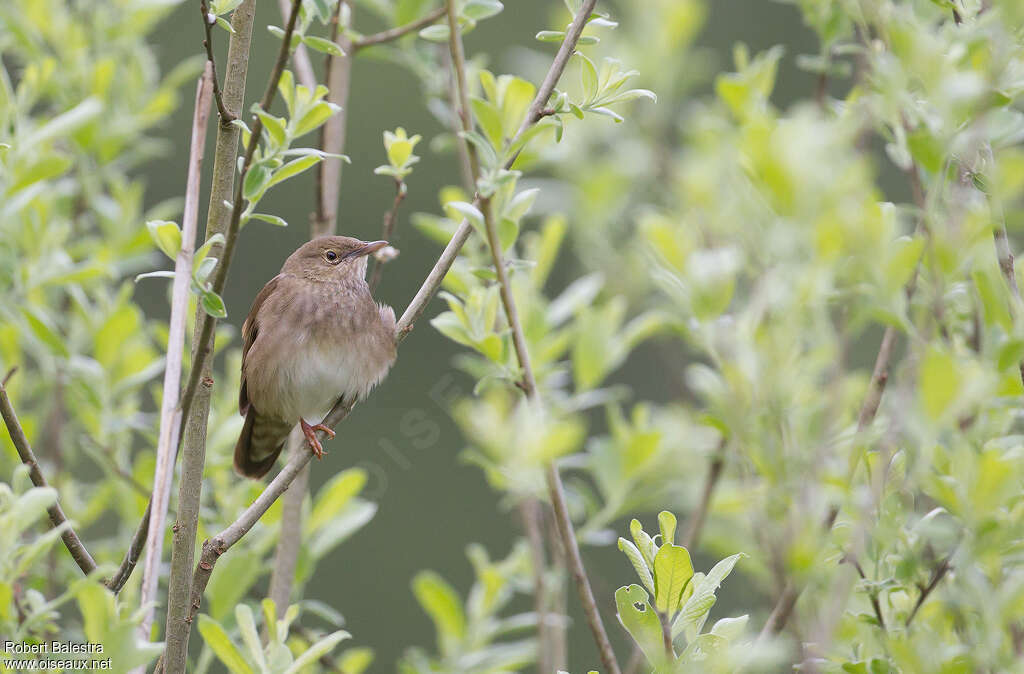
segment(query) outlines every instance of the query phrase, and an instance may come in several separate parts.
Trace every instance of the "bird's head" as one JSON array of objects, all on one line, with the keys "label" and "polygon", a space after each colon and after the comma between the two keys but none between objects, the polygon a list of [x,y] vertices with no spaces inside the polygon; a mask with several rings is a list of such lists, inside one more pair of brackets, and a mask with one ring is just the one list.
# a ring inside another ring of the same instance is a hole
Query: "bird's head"
[{"label": "bird's head", "polygon": [[387,241],[366,242],[355,238],[344,236],[326,236],[316,238],[306,243],[294,252],[285,263],[283,271],[313,280],[330,281],[353,281],[365,279],[368,257],[372,253],[388,245]]}]

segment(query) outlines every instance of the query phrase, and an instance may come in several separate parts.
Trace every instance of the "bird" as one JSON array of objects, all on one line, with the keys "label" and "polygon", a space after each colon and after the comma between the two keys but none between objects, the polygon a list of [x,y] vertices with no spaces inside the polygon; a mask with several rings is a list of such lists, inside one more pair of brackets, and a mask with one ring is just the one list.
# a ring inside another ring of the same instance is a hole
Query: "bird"
[{"label": "bird", "polygon": [[368,256],[388,245],[386,241],[367,242],[347,236],[322,236],[306,242],[286,259],[279,274],[269,281],[256,296],[242,329],[242,357],[238,412],[246,419],[234,450],[234,468],[243,476],[260,479],[269,471],[284,448],[290,431],[298,423],[314,455],[321,459],[325,453],[315,431],[322,430],[333,438],[335,433],[321,422],[339,398],[353,403],[363,398],[385,377],[396,357],[396,323],[393,309],[374,300],[366,280]]}]

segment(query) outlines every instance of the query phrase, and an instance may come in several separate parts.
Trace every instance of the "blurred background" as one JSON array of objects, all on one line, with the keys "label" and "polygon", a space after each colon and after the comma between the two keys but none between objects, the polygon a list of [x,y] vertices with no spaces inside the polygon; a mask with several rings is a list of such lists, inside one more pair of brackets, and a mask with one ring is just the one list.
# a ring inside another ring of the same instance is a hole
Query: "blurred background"
[{"label": "blurred background", "polygon": [[[311,486],[314,490],[342,468],[357,465],[368,469],[371,477],[364,496],[380,503],[376,518],[319,565],[307,592],[341,610],[356,643],[371,646],[377,654],[371,671],[391,671],[407,645],[433,645],[434,629],[409,590],[409,581],[420,569],[436,569],[464,593],[474,578],[464,547],[471,542],[481,542],[495,558],[506,555],[511,541],[501,522],[519,528],[516,513],[503,507],[478,468],[458,458],[465,444],[443,401],[472,391],[473,381],[450,364],[459,348],[423,321],[402,346],[397,363],[384,384],[344,424],[328,447],[329,457],[312,466]],[[440,249],[409,224],[412,213],[438,211],[439,188],[460,183],[455,154],[433,152],[429,141],[444,130],[426,108],[417,80],[402,67],[369,58],[355,59],[345,150],[353,162],[343,169],[338,232],[369,240],[378,238],[382,215],[394,199],[391,181],[372,172],[385,161],[381,132],[400,126],[425,138],[416,150],[420,157],[392,241],[402,254],[387,267],[376,297],[401,313],[434,262]],[[712,73],[732,67],[732,48],[741,41],[754,52],[785,44],[774,102],[781,106],[814,90],[816,77],[795,67],[794,55],[816,50],[816,40],[792,5],[761,0],[717,0],[707,3],[704,24],[696,40],[697,49],[679,57],[700,56],[692,64],[666,63],[666,69],[697,79],[693,98],[709,93]],[[260,209],[283,216],[290,227],[279,228],[254,221],[243,231],[225,295],[229,323],[238,330],[257,291],[278,271],[286,256],[309,237],[308,220],[313,208],[313,171],[271,193]],[[566,13],[560,0],[507,0],[505,11],[495,20],[483,22],[464,39],[469,58],[485,53],[492,72],[529,72],[538,83],[550,57],[532,58],[530,53],[552,54],[555,46],[536,42],[533,35],[562,21]],[[158,135],[170,141],[166,155],[145,167],[147,206],[183,194],[192,90],[187,86],[182,105]],[[629,573],[627,562],[613,546],[583,548],[608,629],[622,658],[628,653],[627,636],[615,622],[612,593]],[[152,36],[164,71],[202,51],[202,31],[196,2],[182,3]],[[635,390],[638,398],[659,401],[677,389],[662,367],[656,342],[641,348],[613,380]],[[279,43],[264,26],[282,23],[276,1],[262,0],[258,5],[247,93],[249,104],[259,96]],[[599,665],[575,595],[570,594],[570,667],[572,672]],[[751,588],[738,576],[723,587],[718,610],[723,616],[751,609]],[[163,317],[167,306],[162,284],[138,284],[137,298],[150,315]],[[637,14],[649,11],[645,3],[603,2],[599,6],[627,27]],[[633,85],[656,90],[662,106],[689,106],[658,88],[643,69]],[[356,15],[356,28],[364,34],[385,28],[367,11]],[[576,276],[571,255],[562,254],[554,283]],[[437,425],[436,442],[433,431],[412,436],[401,427],[425,422]],[[444,304],[435,298],[424,316],[430,319]],[[395,538],[403,540],[402,548],[417,551],[415,555],[396,554]],[[214,148],[210,133],[205,168],[209,170]],[[696,558],[695,567],[706,568],[717,559]],[[226,46],[223,32],[217,31],[221,60]],[[623,520],[614,528],[621,533],[629,527]],[[588,124],[613,124],[600,118]]]}]

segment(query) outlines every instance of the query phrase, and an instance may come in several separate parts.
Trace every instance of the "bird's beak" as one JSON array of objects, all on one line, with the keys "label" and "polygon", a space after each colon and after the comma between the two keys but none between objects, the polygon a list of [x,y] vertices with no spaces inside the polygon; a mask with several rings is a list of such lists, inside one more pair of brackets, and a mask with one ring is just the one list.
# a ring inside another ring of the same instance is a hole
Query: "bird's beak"
[{"label": "bird's beak", "polygon": [[353,258],[364,256],[371,254],[389,245],[389,241],[378,240],[380,241],[375,241],[366,243],[362,246],[352,251],[348,256]]}]

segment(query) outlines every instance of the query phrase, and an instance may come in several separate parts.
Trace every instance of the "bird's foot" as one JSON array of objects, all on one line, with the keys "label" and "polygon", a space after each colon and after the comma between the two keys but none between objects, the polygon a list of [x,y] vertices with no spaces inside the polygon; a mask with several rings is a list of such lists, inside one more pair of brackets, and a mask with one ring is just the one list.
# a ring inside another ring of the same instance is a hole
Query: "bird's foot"
[{"label": "bird's foot", "polygon": [[323,424],[309,425],[304,419],[300,419],[300,426],[309,446],[313,453],[318,459],[322,459],[325,453],[321,444],[316,434],[316,431],[323,431],[331,438],[335,437],[335,432],[331,429]]}]

